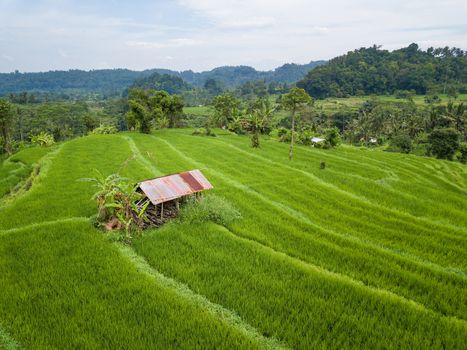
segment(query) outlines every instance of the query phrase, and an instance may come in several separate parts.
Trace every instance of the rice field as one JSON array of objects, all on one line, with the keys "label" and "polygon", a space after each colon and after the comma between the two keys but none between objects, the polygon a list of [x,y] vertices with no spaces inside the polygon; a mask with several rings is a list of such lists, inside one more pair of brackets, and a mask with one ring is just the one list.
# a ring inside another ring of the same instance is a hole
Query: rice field
[{"label": "rice field", "polygon": [[[62,349],[235,348],[335,349],[362,348],[464,349],[467,342],[467,167],[463,164],[421,157],[343,146],[332,151],[297,146],[292,163],[287,159],[287,145],[264,139],[259,150],[250,148],[248,138],[217,131],[217,137],[191,136],[191,130],[161,130],[151,135],[128,133],[113,135],[94,135],[67,142],[47,151],[28,149],[15,156],[27,169],[22,176],[10,177],[9,184],[22,186],[31,172],[30,186],[9,199],[7,190],[0,211],[0,348]],[[210,221],[191,223],[175,220],[158,229],[148,230],[130,246],[125,246],[93,227],[90,219],[95,212],[91,186],[79,178],[92,176],[95,168],[105,174],[116,172],[130,158],[122,174],[136,181],[185,170],[200,168],[215,187],[207,196],[221,197],[241,213],[241,218],[222,226]],[[15,159],[6,159],[0,169],[1,179],[15,171]],[[319,169],[324,160],[326,169]]]}]

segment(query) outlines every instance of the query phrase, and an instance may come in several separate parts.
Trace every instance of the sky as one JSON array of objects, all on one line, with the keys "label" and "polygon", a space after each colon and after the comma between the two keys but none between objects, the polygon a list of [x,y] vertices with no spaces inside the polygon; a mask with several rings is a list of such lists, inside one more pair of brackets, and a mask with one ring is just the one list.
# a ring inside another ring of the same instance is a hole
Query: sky
[{"label": "sky", "polygon": [[467,50],[467,0],[394,0],[390,1],[350,0],[172,0],[133,0],[129,1],[101,0],[0,0],[0,72],[20,71],[25,72],[78,69],[126,68],[136,70],[155,68],[202,71],[225,65],[249,65],[261,70],[269,70],[286,63],[307,63],[312,60],[329,59],[355,49],[376,44],[391,51],[416,41],[422,48],[454,46]]}]

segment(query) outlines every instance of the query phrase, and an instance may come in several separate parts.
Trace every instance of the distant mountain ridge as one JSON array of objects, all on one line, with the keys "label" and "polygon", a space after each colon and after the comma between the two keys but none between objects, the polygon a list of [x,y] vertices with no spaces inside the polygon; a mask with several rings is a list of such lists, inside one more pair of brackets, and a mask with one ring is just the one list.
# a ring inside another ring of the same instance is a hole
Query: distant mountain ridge
[{"label": "distant mountain ridge", "polygon": [[261,80],[292,83],[301,79],[313,68],[325,63],[325,61],[315,61],[304,65],[296,64],[285,64],[271,71],[260,71],[248,66],[227,66],[215,68],[209,71],[199,72],[194,72],[190,70],[180,72],[167,69],[150,69],[142,71],[134,71],[126,69],[107,69],[86,71],[82,70],[55,71],[32,73],[0,73],[0,95],[11,93],[38,91],[45,92],[61,92],[68,90],[80,90],[90,92],[122,92],[133,84],[135,80],[144,78],[156,73],[179,77],[187,83],[196,87],[202,87],[209,78],[219,81],[227,88],[235,87],[252,80]]},{"label": "distant mountain ridge", "polygon": [[[189,70],[178,73],[181,78],[192,85],[199,87],[203,86],[208,79],[213,79],[222,82],[227,88],[239,86],[249,81],[258,80],[264,80],[267,82],[278,82],[293,83],[301,79],[312,69],[325,63],[325,61],[313,61],[309,63],[301,65],[291,63],[285,64],[271,71],[259,71],[249,66],[226,66],[214,68],[213,70],[197,73]],[[162,73],[171,74],[169,72],[158,71],[158,73]]]}]

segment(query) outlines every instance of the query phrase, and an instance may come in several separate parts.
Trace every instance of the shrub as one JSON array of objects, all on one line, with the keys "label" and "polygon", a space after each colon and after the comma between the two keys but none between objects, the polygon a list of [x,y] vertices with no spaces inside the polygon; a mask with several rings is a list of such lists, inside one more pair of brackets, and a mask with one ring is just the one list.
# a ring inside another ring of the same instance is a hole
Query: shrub
[{"label": "shrub", "polygon": [[118,131],[116,127],[111,125],[100,125],[100,126],[92,130],[91,134],[116,134]]},{"label": "shrub", "polygon": [[[16,153],[26,148],[26,144],[24,141],[10,140],[9,143],[10,150],[12,154]],[[3,149],[0,149],[0,154],[2,154]],[[1,136],[0,138],[0,144],[2,143]]]},{"label": "shrub", "polygon": [[459,139],[459,133],[455,129],[451,128],[444,128],[442,129],[436,129],[428,136],[429,148],[430,153],[434,155],[440,159],[445,159],[452,160],[456,152],[460,148]]},{"label": "shrub", "polygon": [[245,130],[243,128],[242,122],[241,118],[237,117],[236,119],[235,117],[232,121],[228,123],[227,128],[230,131],[240,135],[241,134],[245,134]]},{"label": "shrub", "polygon": [[208,195],[210,196],[203,197],[198,201],[191,197],[189,201],[181,210],[180,215],[180,221],[188,223],[201,223],[209,221],[225,226],[236,220],[241,218],[241,214],[232,204],[222,197],[214,195]]},{"label": "shrub", "polygon": [[289,137],[291,131],[283,127],[279,127],[281,128],[277,129],[277,135],[280,140],[282,140]]},{"label": "shrub", "polygon": [[196,128],[192,133],[192,135],[197,136],[209,136],[216,137],[217,135],[209,128]]},{"label": "shrub", "polygon": [[430,104],[434,104],[439,103],[441,102],[441,98],[437,95],[426,95],[424,99],[425,103]]},{"label": "shrub", "polygon": [[401,134],[393,137],[390,141],[390,145],[388,149],[387,150],[389,151],[405,153],[410,153],[412,150],[412,141],[409,135],[405,134]]},{"label": "shrub", "polygon": [[457,99],[458,95],[458,92],[456,87],[452,85],[448,87],[446,93],[447,91],[447,95],[452,98]]},{"label": "shrub", "polygon": [[465,142],[460,145],[460,154],[458,156],[459,161],[464,164],[467,163],[467,142],[466,144]]},{"label": "shrub", "polygon": [[32,135],[30,138],[32,144],[38,145],[42,147],[47,147],[52,145],[55,144],[54,137],[50,134],[43,131],[36,135]]},{"label": "shrub", "polygon": [[315,142],[314,144],[313,142],[313,147],[319,149],[327,149],[331,147],[327,146],[325,142]]},{"label": "shrub", "polygon": [[170,119],[165,116],[162,117],[156,120],[155,125],[157,129],[160,129],[169,128],[170,124]]},{"label": "shrub", "polygon": [[311,145],[311,139],[314,135],[315,134],[313,131],[309,130],[304,130],[300,132],[298,136],[297,143],[305,145]]},{"label": "shrub", "polygon": [[291,138],[291,130],[288,129],[283,127],[279,127],[275,133],[277,133],[278,140],[281,142],[290,142]]},{"label": "shrub", "polygon": [[330,128],[325,130],[325,143],[324,147],[327,148],[332,148],[338,146],[341,142],[340,134],[338,128],[334,127],[335,128]]},{"label": "shrub", "polygon": [[197,135],[202,135],[206,132],[201,128],[199,128],[195,129],[192,133],[192,135],[199,136]]},{"label": "shrub", "polygon": [[416,94],[415,90],[396,90],[394,94],[397,99],[405,99],[412,100],[414,95]]}]

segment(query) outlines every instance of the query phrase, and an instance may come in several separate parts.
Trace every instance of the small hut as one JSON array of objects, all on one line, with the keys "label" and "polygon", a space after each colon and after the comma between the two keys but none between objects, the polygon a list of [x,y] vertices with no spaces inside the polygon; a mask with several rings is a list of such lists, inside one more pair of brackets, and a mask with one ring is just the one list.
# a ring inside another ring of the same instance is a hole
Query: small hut
[{"label": "small hut", "polygon": [[313,146],[318,145],[324,144],[325,140],[324,138],[316,137],[312,137],[311,139],[311,143]]},{"label": "small hut", "polygon": [[147,205],[146,212],[149,219],[153,225],[158,226],[162,225],[167,220],[176,216],[179,210],[180,203],[184,201],[189,197],[194,196],[198,199],[202,191],[213,189],[213,187],[200,170],[195,169],[190,171],[168,175],[152,179],[146,180],[138,184],[138,191],[143,194],[143,198],[138,202],[138,206],[142,207]]}]

